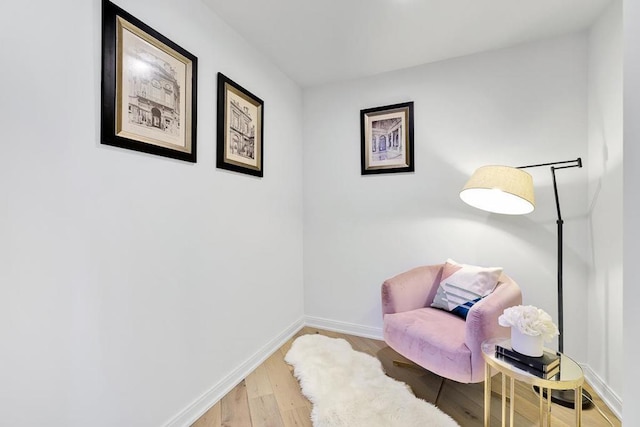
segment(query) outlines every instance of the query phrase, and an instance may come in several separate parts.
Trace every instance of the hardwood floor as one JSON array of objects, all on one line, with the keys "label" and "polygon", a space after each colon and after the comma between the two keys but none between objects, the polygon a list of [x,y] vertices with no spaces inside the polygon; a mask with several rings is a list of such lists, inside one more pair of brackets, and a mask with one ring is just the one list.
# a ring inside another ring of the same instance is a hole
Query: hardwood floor
[{"label": "hardwood floor", "polygon": [[[292,374],[292,368],[283,360],[293,341],[300,335],[318,333],[328,336],[346,339],[354,349],[378,357],[388,375],[410,385],[417,397],[433,403],[441,381],[440,377],[418,367],[399,367],[393,365],[393,360],[406,360],[391,349],[382,341],[358,337],[305,327],[194,423],[192,427],[289,427],[312,426],[310,419],[311,404],[301,393],[298,382]],[[462,384],[445,380],[438,404],[439,408],[451,416],[463,427],[480,427],[483,423],[483,384]],[[531,389],[519,384],[516,390],[516,406],[515,425],[519,427],[538,426],[538,397]],[[594,407],[583,412],[583,425],[588,427],[611,426],[618,427],[622,424],[586,383],[585,388],[591,393],[597,405],[611,421],[611,425]],[[573,410],[553,404],[552,410],[552,426],[574,426],[574,414]],[[495,375],[492,381],[492,426],[500,426],[500,375]]]}]

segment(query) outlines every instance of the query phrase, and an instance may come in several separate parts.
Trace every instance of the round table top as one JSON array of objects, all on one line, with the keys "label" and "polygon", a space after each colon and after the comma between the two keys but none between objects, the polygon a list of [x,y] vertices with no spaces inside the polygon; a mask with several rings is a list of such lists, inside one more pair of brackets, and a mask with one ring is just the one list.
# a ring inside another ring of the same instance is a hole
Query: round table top
[{"label": "round table top", "polygon": [[[509,338],[494,338],[483,342],[481,346],[485,362],[499,371],[515,378],[520,381],[545,388],[561,390],[575,389],[584,383],[584,375],[582,369],[574,360],[562,353],[559,353],[561,358],[560,367],[560,374],[554,377],[548,379],[542,378],[522,370],[503,360],[496,357],[495,352],[496,344],[511,346]],[[555,352],[554,350],[544,349],[547,351]]]}]

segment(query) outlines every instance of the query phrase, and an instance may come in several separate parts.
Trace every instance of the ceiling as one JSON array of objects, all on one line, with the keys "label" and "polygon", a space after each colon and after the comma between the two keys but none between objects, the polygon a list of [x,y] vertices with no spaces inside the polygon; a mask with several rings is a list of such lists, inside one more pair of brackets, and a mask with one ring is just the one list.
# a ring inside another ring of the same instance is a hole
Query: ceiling
[{"label": "ceiling", "polygon": [[245,39],[268,57],[301,86],[306,87],[336,81],[362,77],[436,61],[509,46],[586,29],[612,0],[314,0],[202,0]]}]

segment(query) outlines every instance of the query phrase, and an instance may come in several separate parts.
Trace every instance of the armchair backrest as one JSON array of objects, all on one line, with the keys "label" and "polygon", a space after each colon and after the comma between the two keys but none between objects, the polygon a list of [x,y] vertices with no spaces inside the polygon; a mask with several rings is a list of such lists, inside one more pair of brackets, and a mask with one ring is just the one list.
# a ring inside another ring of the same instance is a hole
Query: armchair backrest
[{"label": "armchair backrest", "polygon": [[433,301],[441,279],[444,264],[424,266],[417,267],[386,280],[382,286],[382,307],[383,317],[385,314],[402,312],[430,306]]},{"label": "armchair backrest", "polygon": [[[441,280],[444,264],[436,264],[438,265],[421,266],[402,273],[384,281],[381,292],[382,294],[382,314],[396,313],[403,312],[430,306],[434,299]],[[498,287],[505,283],[505,288],[511,288],[515,286],[519,293],[519,288],[515,282],[503,272],[498,281]]]}]

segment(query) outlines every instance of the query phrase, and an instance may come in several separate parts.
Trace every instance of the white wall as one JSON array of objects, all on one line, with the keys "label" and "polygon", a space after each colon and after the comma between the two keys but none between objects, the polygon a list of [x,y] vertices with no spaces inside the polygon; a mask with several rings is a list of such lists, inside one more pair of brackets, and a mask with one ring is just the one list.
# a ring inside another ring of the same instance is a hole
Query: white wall
[{"label": "white wall", "polygon": [[[521,165],[573,159],[587,155],[587,39],[584,33],[402,70],[366,79],[306,89],[304,93],[304,194],[305,236],[304,247],[305,313],[321,323],[323,319],[342,322],[343,327],[381,333],[380,286],[384,279],[418,265],[441,263],[449,256],[461,262],[501,266],[522,286],[525,303],[540,306],[556,317],[556,216],[549,168],[530,169],[536,185],[537,209],[532,215],[513,217],[490,214],[471,208],[459,200],[458,193],[475,168],[487,164]],[[586,361],[586,331],[584,321],[588,256],[587,245],[587,173],[585,168],[557,172],[565,227],[565,351],[580,361]],[[415,101],[415,173],[360,176],[359,110],[406,101]]]},{"label": "white wall", "polygon": [[[99,144],[101,1],[63,1],[7,2],[0,17],[0,31],[3,49],[1,121],[3,150],[0,171],[0,424],[10,426],[160,426],[172,420],[204,394],[213,390],[238,366],[269,346],[274,338],[298,325],[303,316],[302,275],[302,203],[301,90],[239,37],[198,0],[121,0],[119,5],[198,57],[198,164],[191,164]],[[261,179],[219,170],[215,168],[216,74],[221,71],[265,100],[265,177]]]},{"label": "white wall", "polygon": [[623,357],[623,297],[623,258],[623,209],[622,66],[622,1],[614,1],[592,27],[589,36],[589,145],[587,166],[589,178],[590,233],[591,259],[589,275],[587,323],[589,352],[588,361],[593,376],[599,380],[591,383],[595,385],[606,384],[606,389],[598,390],[619,413],[621,408],[620,395],[622,391],[624,374],[622,367]]},{"label": "white wall", "polygon": [[[607,200],[619,204],[620,138],[615,135],[616,100],[608,98],[620,85],[599,63],[616,66],[616,52],[605,49],[615,38],[615,6],[601,20],[589,37],[589,154],[587,158],[587,40],[581,34],[409,69],[361,80],[307,89],[303,117],[301,91],[197,0],[121,0],[118,4],[199,57],[198,164],[192,164],[100,145],[100,2],[6,3],[0,16],[0,35],[5,55],[0,123],[3,129],[0,181],[0,415],[1,424],[62,426],[87,425],[158,426],[188,415],[197,398],[211,399],[239,365],[264,352],[276,337],[298,325],[302,312],[302,182],[304,177],[304,268],[306,315],[378,335],[381,326],[379,288],[383,279],[412,267],[452,257],[462,262],[501,266],[522,285],[526,303],[538,305],[555,315],[555,218],[548,170],[532,170],[537,188],[538,210],[527,217],[504,217],[473,210],[458,200],[458,191],[475,168],[486,163],[523,164],[586,157],[589,174],[589,192],[584,184],[588,170],[572,170],[558,174],[565,225],[566,351],[581,361],[587,360],[612,388],[619,391],[621,378],[611,354],[597,351],[598,341],[622,348],[616,329],[620,271],[601,236],[591,233],[595,251],[587,252],[587,231],[617,215],[602,208]],[[215,75],[220,70],[265,100],[265,178],[259,179],[215,169]],[[416,173],[364,177],[360,175],[359,109],[409,100],[416,102]],[[638,239],[638,197],[632,185],[640,179],[632,164],[640,159],[637,148],[624,145],[625,278],[624,336],[626,355],[635,354],[634,265]],[[625,139],[640,138],[637,122],[639,98],[637,30],[627,24],[640,18],[638,7],[625,0]],[[589,285],[589,308],[606,323],[582,327],[587,265],[597,259]],[[634,401],[635,360],[626,356],[624,400]],[[624,425],[636,425],[637,410],[627,404]],[[302,170],[302,121],[304,125],[304,176]],[[591,224],[584,216],[590,202]]]},{"label": "white wall", "polygon": [[623,78],[624,82],[624,160],[623,164],[624,200],[624,267],[623,271],[624,281],[624,368],[624,386],[623,399],[626,403],[623,414],[623,425],[628,426],[640,425],[640,406],[636,404],[640,399],[640,393],[637,386],[640,382],[640,371],[637,366],[637,356],[640,351],[638,327],[640,323],[640,311],[637,306],[637,302],[640,298],[640,286],[638,286],[638,261],[640,254],[640,226],[638,220],[640,216],[640,193],[637,186],[640,181],[640,146],[638,142],[640,138],[640,70],[640,28],[640,3],[633,0],[623,0],[624,15],[623,22],[624,34],[623,38],[624,52]]}]

